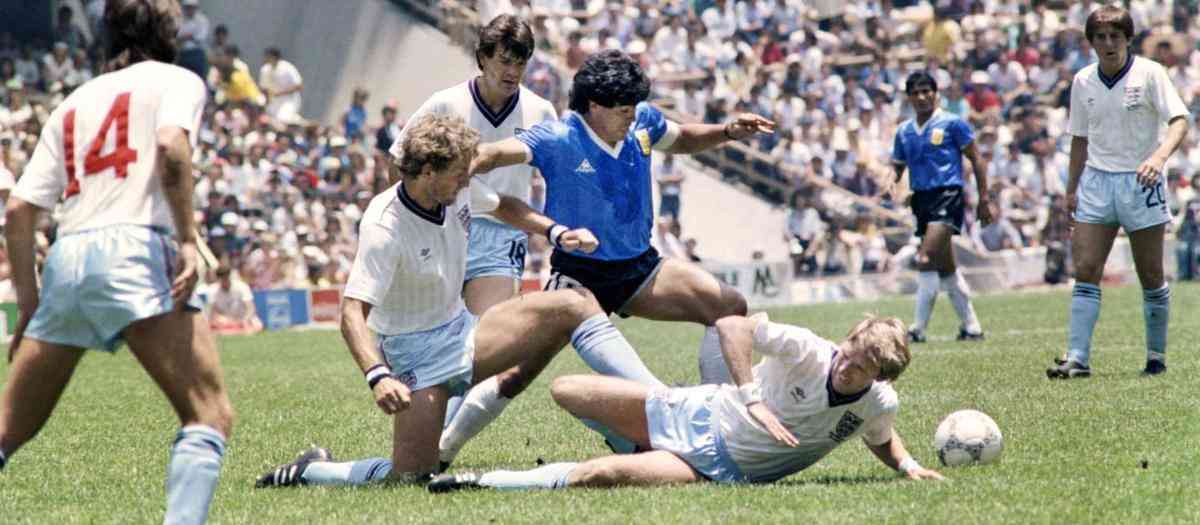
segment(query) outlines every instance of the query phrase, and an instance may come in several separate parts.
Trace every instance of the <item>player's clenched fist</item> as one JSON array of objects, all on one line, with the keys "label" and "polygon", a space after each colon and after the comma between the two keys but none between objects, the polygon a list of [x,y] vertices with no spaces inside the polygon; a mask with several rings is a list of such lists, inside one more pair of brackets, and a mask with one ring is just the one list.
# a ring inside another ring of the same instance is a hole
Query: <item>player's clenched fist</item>
[{"label": "player's clenched fist", "polygon": [[408,408],[411,401],[410,391],[408,387],[393,377],[388,377],[381,380],[374,386],[373,391],[376,400],[376,404],[388,415],[393,415]]},{"label": "player's clenched fist", "polygon": [[577,251],[585,253],[591,253],[595,251],[599,245],[599,241],[590,230],[583,228],[577,228],[563,233],[559,239],[558,244],[564,250],[569,252],[573,251]]}]

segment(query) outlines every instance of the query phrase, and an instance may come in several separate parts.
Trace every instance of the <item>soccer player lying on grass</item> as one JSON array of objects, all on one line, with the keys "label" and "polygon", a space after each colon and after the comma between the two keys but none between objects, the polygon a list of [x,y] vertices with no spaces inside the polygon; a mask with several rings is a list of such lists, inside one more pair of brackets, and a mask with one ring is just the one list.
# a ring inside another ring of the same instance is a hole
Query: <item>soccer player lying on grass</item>
[{"label": "soccer player lying on grass", "polygon": [[[527,164],[538,169],[546,182],[546,216],[565,225],[589,229],[597,235],[601,246],[591,254],[568,253],[557,247],[551,258],[551,273],[546,290],[581,286],[593,292],[606,312],[657,320],[693,322],[707,327],[700,351],[702,382],[728,382],[713,324],[726,315],[745,315],[745,298],[698,265],[682,259],[662,258],[649,242],[654,218],[651,197],[651,151],[688,155],[758,134],[774,132],[774,123],[758,115],[742,114],[724,124],[674,123],[649,103],[650,81],[636,61],[618,50],[608,50],[589,55],[573,78],[569,111],[560,120],[541,122],[516,137],[482,145],[472,171],[480,175],[502,167]],[[613,375],[653,386],[663,385],[642,364],[638,355],[613,356],[605,363],[588,363],[595,369],[608,368]],[[633,451],[632,443],[620,443],[610,434],[609,443],[619,452]]]},{"label": "soccer player lying on grass", "polygon": [[[628,455],[612,455],[578,463],[555,463],[525,472],[502,471],[438,476],[427,486],[432,493],[471,487],[511,489],[620,486],[699,482],[706,479],[721,482],[768,482],[778,480],[813,465],[842,443],[861,433],[867,448],[889,467],[903,472],[909,479],[943,479],[938,472],[923,468],[909,454],[893,428],[899,401],[891,384],[903,371],[910,360],[905,326],[899,319],[870,317],[858,323],[841,344],[820,338],[807,329],[770,322],[764,313],[752,317],[730,316],[717,321],[719,341],[735,384],[675,388],[653,387],[618,378],[583,375],[556,378],[551,389],[556,402],[577,417],[595,419],[650,451]],[[751,349],[766,357],[751,369]]]},{"label": "soccer player lying on grass", "polygon": [[570,341],[580,354],[633,352],[588,290],[571,290],[535,293],[505,301],[476,319],[465,307],[461,296],[467,255],[468,227],[473,209],[491,211],[506,222],[530,232],[555,232],[556,243],[567,250],[594,251],[598,241],[586,229],[564,230],[513,197],[499,197],[485,185],[471,179],[468,169],[480,135],[457,117],[431,114],[420,118],[403,137],[402,180],[370,201],[360,225],[359,247],[344,294],[341,330],[351,354],[359,365],[380,409],[394,419],[394,439],[391,459],[377,458],[335,464],[328,449],[312,448],[295,461],[266,473],[257,482],[258,487],[306,484],[358,485],[378,480],[425,481],[438,465],[438,447],[448,397],[511,367],[530,368],[520,376],[531,379]]}]

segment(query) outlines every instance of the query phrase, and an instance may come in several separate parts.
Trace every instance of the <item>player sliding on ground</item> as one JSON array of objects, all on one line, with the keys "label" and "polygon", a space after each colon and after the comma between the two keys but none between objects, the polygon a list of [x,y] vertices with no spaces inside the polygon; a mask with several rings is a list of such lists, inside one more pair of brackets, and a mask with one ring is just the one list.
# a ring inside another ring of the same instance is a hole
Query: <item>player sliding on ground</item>
[{"label": "player sliding on ground", "polygon": [[[702,382],[727,382],[713,325],[718,318],[747,312],[743,296],[694,263],[680,259],[662,258],[649,243],[654,218],[651,200],[651,155],[653,150],[686,155],[774,130],[774,122],[746,113],[725,124],[676,124],[646,102],[650,92],[650,82],[636,61],[617,50],[607,50],[588,56],[574,77],[569,104],[571,111],[559,120],[537,124],[517,137],[483,145],[472,171],[483,174],[505,166],[528,164],[538,169],[546,181],[546,215],[565,226],[589,228],[600,240],[600,248],[592,254],[569,253],[556,245],[551,259],[552,273],[545,289],[584,287],[596,295],[605,312],[658,320],[695,322],[708,327],[700,349]],[[649,385],[661,385],[633,352],[626,356],[606,355],[607,361],[587,363],[597,371]],[[606,435],[617,451],[632,451],[632,445]]]},{"label": "player sliding on ground", "polygon": [[[720,345],[735,384],[676,388],[654,387],[618,378],[584,375],[559,377],[552,386],[554,401],[577,417],[594,419],[630,439],[648,452],[607,456],[580,463],[555,463],[524,472],[502,471],[439,476],[428,484],[429,491],[440,492],[473,487],[512,489],[592,487],[686,483],[708,480],[720,482],[771,482],[811,466],[841,444],[860,434],[868,449],[885,464],[912,479],[943,479],[938,472],[921,467],[909,454],[893,428],[899,402],[892,384],[910,362],[905,325],[896,318],[868,318],[858,323],[840,345],[821,338],[804,328],[770,322],[764,313],[752,317],[730,316],[717,322]],[[765,356],[757,366],[751,367],[752,348]]]},{"label": "player sliding on ground", "polygon": [[[198,256],[192,205],[192,146],[196,140],[206,95],[202,79],[173,64],[181,12],[176,0],[108,0],[103,17],[109,41],[107,73],[83,84],[61,103],[48,118],[35,151],[7,204],[7,240],[20,316],[8,355],[12,364],[0,402],[0,466],[44,426],[87,347],[114,352],[122,340],[166,395],[183,425],[171,450],[167,474],[165,523],[204,523],[215,488],[233,419],[214,340],[193,293],[198,277]],[[44,264],[40,290],[35,268],[34,233],[41,211],[59,209],[57,237]]]},{"label": "player sliding on ground", "polygon": [[358,251],[344,294],[341,331],[352,356],[359,365],[380,409],[394,418],[394,439],[391,459],[377,458],[335,464],[328,450],[314,447],[295,461],[268,472],[257,481],[259,487],[310,484],[360,484],[387,479],[404,482],[423,481],[438,468],[438,447],[448,397],[504,370],[534,362],[539,369],[569,341],[587,361],[595,354],[633,353],[590,292],[581,289],[534,293],[494,305],[478,320],[465,308],[461,294],[467,254],[468,228],[473,210],[490,211],[506,222],[529,232],[551,232],[565,250],[594,251],[598,242],[587,229],[565,229],[512,197],[500,197],[480,181],[472,182],[468,169],[480,136],[457,117],[427,114],[415,123],[403,138],[402,180],[372,200],[361,221]]}]

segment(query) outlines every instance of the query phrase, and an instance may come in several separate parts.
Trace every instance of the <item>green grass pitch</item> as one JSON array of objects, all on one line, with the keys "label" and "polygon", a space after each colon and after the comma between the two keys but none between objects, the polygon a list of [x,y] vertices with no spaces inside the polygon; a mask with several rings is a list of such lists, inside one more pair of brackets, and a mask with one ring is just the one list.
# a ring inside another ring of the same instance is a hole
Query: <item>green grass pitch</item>
[{"label": "green grass pitch", "polygon": [[[390,421],[376,409],[337,332],[286,332],[221,340],[223,363],[238,419],[210,516],[212,523],[769,523],[1136,523],[1200,523],[1200,381],[1200,285],[1174,286],[1167,375],[1154,378],[1139,377],[1144,355],[1140,289],[1135,286],[1107,289],[1095,339],[1092,378],[1067,382],[1047,381],[1043,371],[1065,344],[1069,290],[977,297],[975,305],[989,336],[983,343],[954,343],[958,323],[945,297],[940,298],[929,333],[932,342],[913,347],[914,361],[897,386],[902,400],[897,429],[917,458],[926,466],[938,466],[931,442],[935,425],[952,410],[975,407],[995,417],[1005,436],[1005,451],[998,465],[943,470],[948,482],[906,482],[884,467],[858,442],[848,442],[815,467],[773,485],[732,487],[709,484],[666,488],[509,493],[475,492],[434,496],[414,487],[252,489],[255,477],[313,443],[331,447],[339,460],[390,454]],[[42,435],[16,454],[0,477],[0,523],[152,523],[162,521],[165,465],[177,423],[165,400],[125,350],[112,358],[96,352],[85,359]],[[552,377],[586,370],[569,347],[508,411],[460,454],[455,469],[532,468],[539,457],[548,461],[581,460],[608,452],[597,437],[552,403],[547,386]],[[695,326],[624,319],[618,324],[652,369],[668,384],[697,381],[696,352],[702,331]],[[826,338],[839,340],[864,311],[911,318],[911,298],[771,310],[772,319],[807,326]]]}]

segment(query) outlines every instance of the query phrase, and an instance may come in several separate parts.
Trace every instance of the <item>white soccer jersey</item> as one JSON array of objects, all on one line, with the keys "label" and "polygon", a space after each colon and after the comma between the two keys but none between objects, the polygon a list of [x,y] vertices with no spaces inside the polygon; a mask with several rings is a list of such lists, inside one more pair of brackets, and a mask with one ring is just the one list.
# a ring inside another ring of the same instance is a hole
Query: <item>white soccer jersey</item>
[{"label": "white soccer jersey", "polygon": [[[479,95],[475,86],[476,79],[472,79],[434,94],[410,117],[400,135],[388,151],[397,161],[402,154],[402,144],[410,125],[414,123],[424,114],[431,113],[457,116],[464,119],[467,126],[480,132],[481,143],[495,142],[514,137],[540,122],[557,118],[556,111],[551,103],[522,86],[515,97],[498,113],[493,113]],[[527,204],[531,204],[531,178],[536,169],[528,165],[521,164],[496,169],[477,177],[498,193],[515,197]],[[475,209],[474,216],[501,222],[490,215]]]},{"label": "white soccer jersey", "polygon": [[1088,138],[1087,165],[1107,172],[1133,172],[1154,152],[1165,123],[1176,117],[1188,118],[1189,112],[1164,68],[1158,63],[1139,56],[1132,56],[1123,70],[1113,79],[1104,78],[1095,62],[1075,74],[1071,91],[1069,130],[1072,136]]},{"label": "white soccer jersey", "polygon": [[43,208],[51,209],[62,200],[59,216],[59,234],[117,224],[129,224],[155,226],[173,230],[174,224],[159,176],[154,173],[158,160],[156,131],[169,127],[184,128],[194,146],[206,95],[203,81],[188,70],[165,63],[146,61],[95,78],[77,89],[52,112],[42,131],[38,145],[12,195]]},{"label": "white soccer jersey", "polygon": [[498,206],[499,196],[484,184],[473,180],[469,190],[461,191],[453,205],[443,207],[440,214],[434,215],[420,208],[402,189],[403,183],[398,183],[373,198],[364,213],[359,228],[359,246],[343,295],[373,304],[367,325],[378,334],[395,335],[430,329],[448,322],[464,307],[461,295],[466,265],[469,226],[472,209],[491,211]]},{"label": "white soccer jersey", "polygon": [[862,395],[842,396],[833,391],[830,373],[834,357],[839,350],[835,343],[818,337],[809,330],[793,326],[768,322],[759,324],[754,335],[754,349],[766,356],[753,370],[754,379],[761,386],[764,402],[801,443],[795,449],[779,443],[750,414],[741,400],[736,385],[723,384],[713,411],[728,451],[746,476],[753,481],[774,481],[804,469],[821,459],[839,445],[862,432],[865,441],[875,446],[889,441],[898,403],[896,392],[888,383],[875,381]]}]

